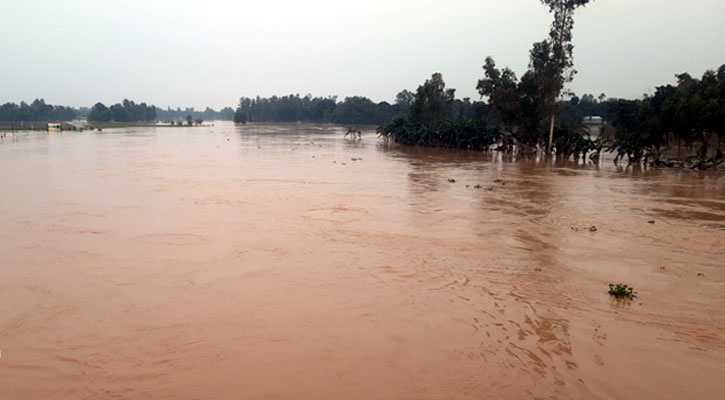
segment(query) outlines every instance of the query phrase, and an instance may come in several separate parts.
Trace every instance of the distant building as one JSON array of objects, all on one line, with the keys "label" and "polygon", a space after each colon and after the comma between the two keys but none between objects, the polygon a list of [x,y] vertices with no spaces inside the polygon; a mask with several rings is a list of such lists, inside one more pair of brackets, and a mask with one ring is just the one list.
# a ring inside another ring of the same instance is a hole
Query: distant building
[{"label": "distant building", "polygon": [[60,132],[62,129],[62,124],[60,123],[48,123],[48,131],[51,132]]},{"label": "distant building", "polygon": [[600,116],[589,116],[584,118],[582,122],[586,128],[589,132],[591,139],[597,139],[600,135],[602,133],[602,129],[604,125],[604,119]]}]

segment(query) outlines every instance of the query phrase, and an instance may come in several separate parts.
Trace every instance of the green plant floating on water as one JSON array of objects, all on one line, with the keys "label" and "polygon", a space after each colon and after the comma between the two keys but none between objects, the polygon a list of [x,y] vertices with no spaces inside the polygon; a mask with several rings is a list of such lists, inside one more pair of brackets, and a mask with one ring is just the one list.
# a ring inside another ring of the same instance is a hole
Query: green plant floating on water
[{"label": "green plant floating on water", "polygon": [[616,285],[610,284],[608,294],[618,299],[633,299],[637,296],[637,292],[635,292],[633,288],[625,284],[618,284]]}]

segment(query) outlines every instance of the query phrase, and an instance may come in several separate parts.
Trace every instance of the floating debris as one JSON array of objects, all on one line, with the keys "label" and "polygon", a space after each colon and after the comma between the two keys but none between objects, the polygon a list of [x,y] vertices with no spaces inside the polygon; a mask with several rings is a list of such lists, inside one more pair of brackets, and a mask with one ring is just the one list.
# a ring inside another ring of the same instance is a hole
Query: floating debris
[{"label": "floating debris", "polygon": [[448,182],[453,183],[457,182],[456,181],[455,179],[451,178],[450,179],[449,177]]}]

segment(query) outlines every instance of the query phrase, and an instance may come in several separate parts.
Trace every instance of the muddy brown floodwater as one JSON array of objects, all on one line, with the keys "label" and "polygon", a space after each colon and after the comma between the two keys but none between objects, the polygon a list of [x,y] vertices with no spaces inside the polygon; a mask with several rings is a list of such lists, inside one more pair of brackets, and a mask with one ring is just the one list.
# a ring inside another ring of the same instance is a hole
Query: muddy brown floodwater
[{"label": "muddy brown floodwater", "polygon": [[[344,128],[295,125],[237,127],[220,122],[211,128],[131,128],[92,133],[15,133],[0,142],[0,399],[724,399],[725,387],[725,175],[678,170],[618,169],[608,162],[598,166],[510,159],[497,155],[387,146],[368,131],[361,140],[343,140]],[[608,283],[631,284],[640,294],[633,302],[617,302],[607,295]]]}]

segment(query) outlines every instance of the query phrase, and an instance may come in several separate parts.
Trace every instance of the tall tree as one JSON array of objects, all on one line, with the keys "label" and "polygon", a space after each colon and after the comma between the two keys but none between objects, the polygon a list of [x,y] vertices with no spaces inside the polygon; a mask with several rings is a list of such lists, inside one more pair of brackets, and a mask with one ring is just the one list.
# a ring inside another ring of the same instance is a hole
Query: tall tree
[{"label": "tall tree", "polygon": [[417,88],[414,100],[411,105],[411,119],[418,121],[427,121],[440,120],[447,116],[450,106],[454,99],[454,95],[455,89],[446,89],[441,73],[434,73],[431,78]]},{"label": "tall tree", "polygon": [[109,122],[113,117],[111,111],[102,103],[98,102],[92,107],[90,112],[88,116],[88,121],[97,122]]},{"label": "tall tree", "polygon": [[411,105],[415,98],[415,94],[405,89],[396,95],[395,107],[397,108],[397,112],[402,115],[407,115],[410,111]]},{"label": "tall tree", "polygon": [[551,151],[554,130],[556,101],[564,87],[565,83],[570,82],[576,72],[573,68],[573,55],[572,32],[574,24],[573,14],[577,8],[588,4],[591,0],[541,0],[542,4],[546,5],[554,16],[550,31],[549,38],[551,55],[550,59],[551,65],[546,69],[550,71],[551,86],[549,94],[549,100],[551,108],[549,138],[547,149],[547,153]]},{"label": "tall tree", "polygon": [[521,96],[518,85],[518,80],[514,72],[510,68],[498,69],[492,57],[487,57],[483,68],[486,76],[478,82],[477,89],[482,97],[488,97],[493,116],[504,126],[504,133],[503,138],[505,147],[511,149],[513,145],[512,138],[516,136],[521,119]]}]

